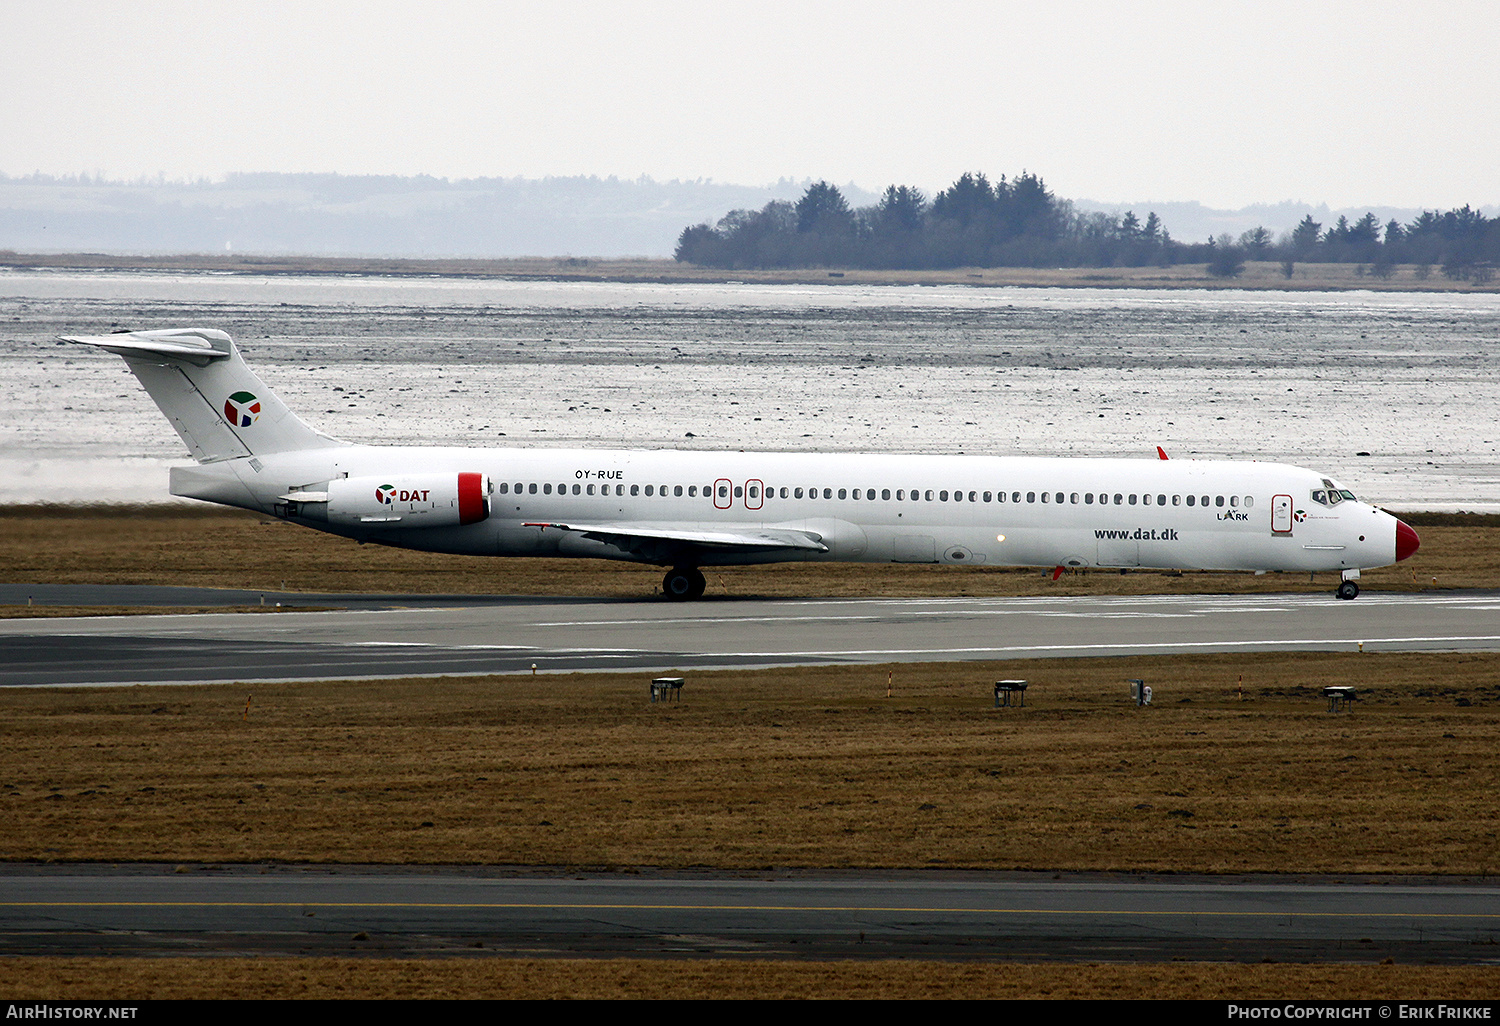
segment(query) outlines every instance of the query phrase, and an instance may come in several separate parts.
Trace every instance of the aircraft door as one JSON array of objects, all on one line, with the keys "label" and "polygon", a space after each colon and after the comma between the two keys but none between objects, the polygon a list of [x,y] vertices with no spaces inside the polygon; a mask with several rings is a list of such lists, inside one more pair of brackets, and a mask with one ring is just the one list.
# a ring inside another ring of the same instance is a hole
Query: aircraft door
[{"label": "aircraft door", "polygon": [[719,509],[727,509],[731,507],[733,499],[732,492],[733,490],[731,480],[722,478],[715,481],[713,499],[715,507]]},{"label": "aircraft door", "polygon": [[750,479],[745,484],[745,495],[744,500],[746,509],[757,510],[762,509],[764,488],[763,482],[757,479]]},{"label": "aircraft door", "polygon": [[1275,495],[1272,500],[1271,509],[1271,529],[1273,534],[1291,534],[1293,527],[1293,501],[1291,495]]}]

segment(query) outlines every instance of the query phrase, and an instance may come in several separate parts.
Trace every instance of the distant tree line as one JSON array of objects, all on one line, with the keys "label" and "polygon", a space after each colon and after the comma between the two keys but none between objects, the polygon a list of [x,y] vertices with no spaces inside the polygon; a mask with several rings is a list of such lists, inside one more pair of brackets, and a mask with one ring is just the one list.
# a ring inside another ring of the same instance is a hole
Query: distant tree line
[{"label": "distant tree line", "polygon": [[1489,281],[1500,258],[1500,218],[1491,219],[1467,206],[1445,212],[1426,211],[1405,226],[1394,219],[1382,226],[1372,212],[1352,223],[1344,216],[1326,230],[1309,215],[1262,258],[1280,259],[1289,275],[1294,261],[1368,264],[1368,272],[1377,277],[1388,277],[1397,264],[1415,264],[1418,276],[1425,276],[1435,266],[1452,279]]},{"label": "distant tree line", "polygon": [[1359,263],[1381,277],[1398,263],[1418,264],[1418,274],[1436,264],[1452,277],[1489,279],[1489,268],[1500,260],[1500,223],[1466,207],[1444,213],[1426,212],[1406,226],[1392,221],[1383,227],[1372,213],[1351,224],[1344,216],[1326,230],[1309,215],[1295,230],[1277,239],[1265,227],[1196,244],[1174,241],[1154,211],[1142,221],[1132,210],[1121,216],[1099,212],[1077,212],[1068,201],[1056,199],[1039,176],[1028,173],[993,183],[982,173],[967,173],[930,200],[916,187],[891,185],[874,206],[854,209],[836,187],[826,182],[813,183],[797,202],[775,200],[758,210],[733,210],[715,224],[702,223],[683,229],[674,252],[677,261],[729,269],[826,266],[893,269],[1023,266],[1136,266],[1205,263],[1211,273],[1227,277],[1239,274],[1246,260],[1277,260],[1290,277],[1297,261]]},{"label": "distant tree line", "polygon": [[1131,213],[1120,219],[1106,214],[1076,214],[1069,202],[1057,200],[1038,176],[1027,173],[993,183],[982,173],[967,173],[930,200],[918,187],[891,185],[874,206],[854,209],[835,186],[823,181],[811,185],[797,202],[774,201],[759,210],[733,210],[715,225],[704,223],[684,229],[674,254],[679,261],[725,268],[833,266],[881,268],[948,268],[962,266],[1043,266],[1144,265],[1161,261],[1172,241],[1154,212],[1144,222]]}]

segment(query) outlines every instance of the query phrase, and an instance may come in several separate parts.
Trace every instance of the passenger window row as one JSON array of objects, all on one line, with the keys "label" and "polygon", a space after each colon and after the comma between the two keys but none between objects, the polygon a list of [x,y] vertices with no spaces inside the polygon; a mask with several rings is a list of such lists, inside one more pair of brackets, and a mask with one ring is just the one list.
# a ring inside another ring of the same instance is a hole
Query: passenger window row
[{"label": "passenger window row", "polygon": [[[971,490],[896,489],[879,489],[878,496],[883,501],[908,501],[1028,503],[1122,505],[1254,507],[1253,496],[1156,494],[1029,491],[998,492]],[[559,483],[500,483],[496,487],[500,494],[586,495],[621,496],[699,497],[700,486],[690,486]],[[756,499],[774,498],[811,499],[876,501],[877,489],[769,487],[753,484],[732,486],[733,498],[747,498]],[[731,498],[731,485],[718,484],[718,498]],[[701,486],[701,496],[713,497],[715,486]]]}]

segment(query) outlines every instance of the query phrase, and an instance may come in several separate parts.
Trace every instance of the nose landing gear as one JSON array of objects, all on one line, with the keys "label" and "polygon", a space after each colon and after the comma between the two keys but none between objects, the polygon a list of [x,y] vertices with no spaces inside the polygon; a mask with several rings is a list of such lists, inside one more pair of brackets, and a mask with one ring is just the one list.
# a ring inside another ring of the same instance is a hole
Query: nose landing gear
[{"label": "nose landing gear", "polygon": [[705,578],[696,567],[677,567],[669,571],[665,576],[663,582],[663,593],[668,600],[681,601],[695,600],[702,597],[706,586]]},{"label": "nose landing gear", "polygon": [[1344,580],[1338,587],[1335,594],[1338,599],[1349,600],[1355,599],[1359,593],[1359,586],[1354,580]]}]

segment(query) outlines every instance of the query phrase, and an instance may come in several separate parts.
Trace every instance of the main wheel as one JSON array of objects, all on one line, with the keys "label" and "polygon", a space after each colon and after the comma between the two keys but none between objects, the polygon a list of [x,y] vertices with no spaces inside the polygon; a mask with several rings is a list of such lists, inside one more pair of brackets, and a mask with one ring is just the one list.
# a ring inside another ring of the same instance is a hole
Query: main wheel
[{"label": "main wheel", "polygon": [[1359,593],[1359,586],[1355,581],[1347,580],[1341,583],[1336,591],[1336,597],[1345,600],[1352,600],[1356,598]]},{"label": "main wheel", "polygon": [[675,568],[666,574],[663,581],[663,593],[669,600],[680,601],[694,600],[702,596],[706,587],[706,582],[702,574],[696,568],[688,567],[686,568]]}]

